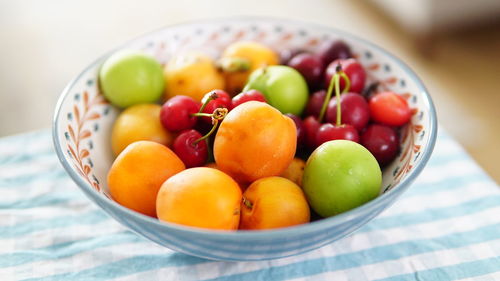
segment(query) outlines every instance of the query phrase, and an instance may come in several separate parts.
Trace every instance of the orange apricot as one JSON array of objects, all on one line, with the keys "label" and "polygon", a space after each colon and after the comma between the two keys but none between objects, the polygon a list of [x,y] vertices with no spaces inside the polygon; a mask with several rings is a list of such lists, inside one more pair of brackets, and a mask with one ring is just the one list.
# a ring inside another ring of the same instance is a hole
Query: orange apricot
[{"label": "orange apricot", "polygon": [[296,128],[294,122],[288,117],[283,115],[276,109],[265,103],[254,101],[250,101],[236,107],[226,115],[219,128],[214,141],[214,157],[219,169],[227,173],[239,182],[248,183],[264,177],[280,175],[288,166],[294,157],[296,149]]},{"label": "orange apricot", "polygon": [[110,169],[107,177],[108,185],[112,198],[120,204],[126,207],[146,215],[156,217],[156,198],[158,191],[163,183],[171,176],[185,169],[183,162],[179,159],[175,153],[165,146],[151,141],[139,141],[131,144],[122,151],[115,160]]},{"label": "orange apricot", "polygon": [[286,227],[306,223],[310,221],[310,210],[305,196],[301,188],[290,180],[280,177],[267,177],[256,181],[250,185],[244,193],[241,208],[240,229],[256,230]]},{"label": "orange apricot", "polygon": [[173,143],[174,135],[163,128],[160,122],[160,114],[161,106],[156,104],[138,104],[130,107],[121,112],[113,125],[111,136],[112,149],[115,155],[117,155],[130,144],[136,141],[145,140],[154,141],[164,145],[169,146]]},{"label": "orange apricot", "polygon": [[305,165],[306,165],[305,161],[299,158],[294,158],[290,164],[287,168],[280,176],[284,178],[288,179],[295,183],[299,186],[302,186],[302,180],[304,172]]},{"label": "orange apricot", "polygon": [[240,205],[242,198],[242,194],[238,185],[230,176],[216,169],[204,167],[193,168],[187,169],[173,176],[163,183],[157,197],[156,208],[159,220],[179,224],[196,227],[213,229],[228,230],[234,230],[238,228],[240,215]]},{"label": "orange apricot", "polygon": [[242,90],[248,79],[248,77],[254,70],[266,66],[279,64],[279,58],[277,53],[270,48],[260,43],[251,41],[238,41],[228,46],[224,51],[222,55],[222,59],[242,59],[247,60],[248,65],[248,69],[243,71],[224,72],[224,75],[226,83],[226,91],[232,94],[236,94]]}]

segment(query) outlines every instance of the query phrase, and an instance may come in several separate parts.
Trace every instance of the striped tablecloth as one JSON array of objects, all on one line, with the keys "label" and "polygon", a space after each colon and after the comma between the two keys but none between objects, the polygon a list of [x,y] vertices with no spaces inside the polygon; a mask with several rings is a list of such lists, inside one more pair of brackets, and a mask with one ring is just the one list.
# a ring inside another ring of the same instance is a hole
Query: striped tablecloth
[{"label": "striped tablecloth", "polygon": [[87,198],[71,180],[57,160],[48,130],[0,139],[0,280],[208,280],[409,280],[500,280],[500,188],[473,161],[453,139],[441,133],[429,164],[419,178],[400,200],[378,217],[347,238],[306,254],[277,260],[257,262],[215,262],[180,254],[159,246],[130,232],[110,218]]}]

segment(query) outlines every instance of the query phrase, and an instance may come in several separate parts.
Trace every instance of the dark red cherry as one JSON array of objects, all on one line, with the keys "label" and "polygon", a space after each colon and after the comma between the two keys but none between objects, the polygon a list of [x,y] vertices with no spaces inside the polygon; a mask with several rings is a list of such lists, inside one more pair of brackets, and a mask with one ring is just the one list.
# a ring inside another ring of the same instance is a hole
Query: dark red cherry
[{"label": "dark red cherry", "polygon": [[[340,95],[341,105],[341,120],[343,124],[348,124],[353,126],[360,132],[366,127],[370,119],[370,112],[368,104],[364,97],[359,94],[350,92]],[[328,105],[326,115],[325,117],[326,121],[335,124],[337,119],[337,100],[334,96],[330,101]]]},{"label": "dark red cherry", "polygon": [[[205,107],[202,112],[205,113],[212,114],[216,108],[224,108],[231,109],[232,105],[232,101],[231,98],[228,93],[222,90],[215,90],[208,93],[203,97],[202,102],[206,100],[206,99],[214,93],[218,96],[214,99],[209,102],[208,103]],[[202,117],[202,121],[203,120],[208,123],[211,124],[212,120],[208,117]]]},{"label": "dark red cherry", "polygon": [[305,140],[305,134],[302,120],[297,116],[290,113],[286,113],[288,114],[284,114],[293,120],[296,126],[297,132],[297,146],[304,144]]},{"label": "dark red cherry", "polygon": [[[364,89],[366,78],[366,73],[363,67],[356,59],[351,58],[349,59],[342,59],[336,60],[329,64],[326,70],[324,83],[326,88],[328,88],[332,76],[336,73],[337,67],[340,64],[343,70],[348,77],[350,81],[351,85],[349,90],[350,92],[361,93]],[[345,86],[345,81],[341,77],[340,82],[340,90],[342,91]]]},{"label": "dark red cherry", "polygon": [[317,117],[319,116],[326,94],[326,90],[319,90],[311,95],[309,99],[308,103],[306,107],[306,116],[310,116],[309,115]]},{"label": "dark red cherry", "polygon": [[305,138],[305,142],[308,147],[312,149],[316,148],[316,137],[318,130],[321,126],[321,124],[317,119],[317,118],[313,116],[310,116],[306,118],[302,121]]},{"label": "dark red cherry", "polygon": [[397,135],[394,129],[390,127],[384,125],[376,124],[371,124],[365,131],[361,136],[361,144],[371,152],[375,157],[381,166],[386,165],[392,161],[396,156],[399,150],[399,140]]},{"label": "dark red cherry", "polygon": [[250,101],[255,101],[266,102],[265,96],[259,91],[254,89],[252,89],[245,92],[243,92],[233,97],[232,100],[231,109],[243,103]]}]

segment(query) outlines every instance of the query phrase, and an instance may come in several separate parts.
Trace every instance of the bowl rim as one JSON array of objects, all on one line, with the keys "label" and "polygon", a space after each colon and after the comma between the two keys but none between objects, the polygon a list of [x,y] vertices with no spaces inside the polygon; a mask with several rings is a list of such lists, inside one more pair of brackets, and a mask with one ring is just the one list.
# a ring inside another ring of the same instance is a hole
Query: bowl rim
[{"label": "bowl rim", "polygon": [[[58,99],[52,123],[52,134],[53,142],[57,156],[66,171],[74,181],[96,205],[106,204],[114,212],[122,213],[144,223],[151,223],[158,227],[204,236],[212,236],[212,238],[223,239],[245,238],[255,240],[285,237],[284,235],[296,235],[314,232],[329,228],[345,221],[359,213],[369,210],[377,205],[385,205],[385,209],[397,200],[394,200],[387,205],[386,202],[402,194],[422,171],[429,159],[435,146],[437,135],[437,117],[435,107],[428,91],[421,80],[411,68],[397,57],[376,44],[339,29],[316,23],[286,18],[259,16],[232,16],[226,17],[211,18],[187,21],[169,25],[144,33],[129,40],[106,52],[84,68],[81,72],[66,85]],[[70,96],[70,91],[76,83],[87,72],[101,63],[112,54],[128,45],[159,32],[176,27],[186,27],[190,25],[195,25],[228,22],[242,22],[263,21],[271,23],[283,24],[302,25],[333,33],[350,40],[355,41],[374,49],[386,56],[396,64],[415,82],[420,93],[423,98],[423,103],[429,110],[428,144],[419,161],[399,183],[388,191],[379,195],[374,199],[360,206],[340,214],[305,224],[289,227],[268,230],[252,231],[247,230],[229,231],[205,229],[164,222],[129,209],[119,204],[115,201],[99,194],[90,184],[86,182],[72,169],[70,164],[66,159],[59,140],[59,119],[64,101]],[[106,213],[111,212],[105,208],[101,208]]]}]

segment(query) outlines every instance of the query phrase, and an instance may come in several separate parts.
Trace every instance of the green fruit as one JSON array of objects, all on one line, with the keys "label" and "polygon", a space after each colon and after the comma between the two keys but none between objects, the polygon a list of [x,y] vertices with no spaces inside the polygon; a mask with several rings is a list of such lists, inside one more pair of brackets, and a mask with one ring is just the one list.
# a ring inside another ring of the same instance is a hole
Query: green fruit
[{"label": "green fruit", "polygon": [[110,56],[104,63],[101,68],[99,73],[100,85],[104,95],[113,105],[124,108],[135,104],[156,102],[162,95],[164,87],[163,71],[161,65],[153,58],[143,53],[136,51],[121,51]]},{"label": "green fruit", "polygon": [[258,69],[252,72],[243,91],[247,91],[253,89],[261,91],[265,96],[267,102],[271,105],[279,110],[284,114],[289,113],[300,116],[307,103],[308,97],[308,88],[305,80],[300,73],[291,67],[280,65],[274,65]]},{"label": "green fruit", "polygon": [[344,140],[333,140],[325,143],[320,146],[312,153],[307,162],[305,167],[303,179],[303,188],[305,193],[312,208],[320,215],[324,217],[332,216],[349,210],[357,207],[377,197],[380,190],[382,179],[382,175],[381,170],[374,156],[365,148],[361,145],[355,142]]}]

